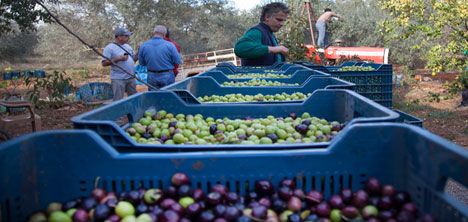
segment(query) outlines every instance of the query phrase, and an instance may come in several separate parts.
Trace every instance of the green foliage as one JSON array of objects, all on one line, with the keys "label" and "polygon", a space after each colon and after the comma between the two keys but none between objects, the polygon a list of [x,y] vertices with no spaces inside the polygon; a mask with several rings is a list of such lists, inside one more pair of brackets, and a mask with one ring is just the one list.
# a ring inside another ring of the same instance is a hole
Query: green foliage
[{"label": "green foliage", "polygon": [[29,32],[25,31],[26,32],[13,32],[0,35],[0,61],[7,61],[24,60],[25,57],[32,55],[34,48],[38,42],[38,38],[37,33],[33,32]]},{"label": "green foliage", "polygon": [[[277,35],[277,38],[280,44],[288,48],[289,50],[289,56],[285,58],[289,62],[303,61],[304,62],[315,62],[315,53],[312,53],[310,57],[306,56],[310,53],[308,48],[306,46],[307,39],[306,37],[308,32],[307,27],[308,27],[306,19],[299,14],[291,13],[288,18],[284,25]],[[289,3],[288,8],[293,12],[297,11],[297,6],[293,3]]]},{"label": "green foliage", "polygon": [[[73,87],[71,82],[71,78],[67,77],[65,72],[54,71],[53,75],[48,75],[44,78],[25,77],[25,82],[28,89],[32,84],[32,89],[26,93],[27,99],[34,103],[37,106],[43,107],[44,106],[51,105],[55,107],[62,107],[67,97],[65,93],[67,91],[72,91]],[[48,100],[41,99],[41,92],[45,92]]]},{"label": "green foliage", "polygon": [[460,56],[464,50],[468,47],[468,26],[466,25],[468,18],[468,2],[464,1],[450,0],[445,1],[423,0],[412,1],[402,0],[389,0],[387,1],[381,1],[382,8],[391,14],[392,18],[381,23],[382,31],[386,38],[391,39],[397,39],[403,42],[416,36],[424,36],[424,38],[414,44],[411,48],[416,49],[430,49],[424,51],[424,57],[427,61],[426,67],[431,69],[434,75],[447,70],[462,70],[468,64],[467,60]]},{"label": "green foliage", "polygon": [[[0,36],[10,32],[15,32],[14,26],[17,25],[21,31],[33,31],[37,28],[35,26],[39,21],[50,22],[51,20],[50,16],[44,11],[40,7],[35,1],[17,0],[2,0],[0,4],[0,14],[3,16],[0,16]],[[59,0],[49,0],[48,3],[57,3]],[[44,3],[44,0],[40,1]]]}]

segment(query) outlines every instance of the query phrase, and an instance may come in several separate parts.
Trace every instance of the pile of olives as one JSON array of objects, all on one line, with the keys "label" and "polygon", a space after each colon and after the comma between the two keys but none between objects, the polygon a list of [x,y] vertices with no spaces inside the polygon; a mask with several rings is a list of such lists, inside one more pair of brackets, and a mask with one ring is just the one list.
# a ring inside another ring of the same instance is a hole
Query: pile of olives
[{"label": "pile of olives", "polygon": [[244,95],[240,93],[234,94],[227,94],[223,96],[218,95],[214,95],[201,97],[196,97],[200,102],[207,103],[224,103],[247,102],[254,102],[277,101],[295,101],[304,100],[309,97],[310,97],[312,93],[305,94],[300,92],[296,92],[291,94],[289,94],[282,92],[284,93],[279,93],[272,95],[264,95],[260,93],[253,95]]},{"label": "pile of olives", "polygon": [[262,79],[255,79],[255,78],[248,81],[238,81],[236,80],[232,81],[224,82],[220,85],[224,86],[228,86],[245,87],[250,87],[269,86],[299,86],[299,83],[290,83],[292,84],[287,83],[283,83],[281,82]]},{"label": "pile of olives", "polygon": [[247,117],[243,119],[231,119],[227,118],[219,119],[215,119],[211,117],[205,117],[200,114],[192,115],[176,114],[168,113],[164,110],[159,110],[156,114],[146,111],[143,117],[138,122],[134,123],[130,127],[126,129],[126,133],[135,141],[139,143],[152,144],[182,144],[186,145],[197,144],[276,144],[309,143],[330,141],[346,125],[335,121],[331,122],[317,117],[311,117],[308,112],[304,112],[301,116],[291,113],[286,117],[275,117],[271,115],[265,118],[255,118]]},{"label": "pile of olives", "polygon": [[229,78],[289,78],[292,76],[290,75],[283,74],[277,73],[266,73],[268,74],[262,73],[247,73],[243,74],[240,73],[236,74],[230,74],[226,76]]},{"label": "pile of olives", "polygon": [[222,184],[216,184],[208,190],[193,188],[189,177],[183,173],[175,173],[171,178],[171,185],[162,189],[140,187],[138,190],[124,191],[118,194],[113,191],[106,191],[100,188],[95,188],[89,197],[83,197],[70,200],[64,203],[50,203],[45,211],[37,212],[30,216],[29,222],[76,222],[97,221],[120,222],[188,222],[192,221],[211,222],[334,222],[356,221],[379,222],[435,222],[436,218],[428,214],[420,216],[417,205],[412,201],[408,192],[398,191],[391,185],[382,186],[379,180],[372,177],[367,180],[365,188],[354,192],[348,188],[343,188],[340,192],[325,199],[323,193],[317,190],[304,191],[296,186],[296,181],[285,177],[276,187],[268,180],[257,180],[254,184],[254,191],[241,195],[230,190]]},{"label": "pile of olives", "polygon": [[360,66],[345,66],[341,68],[336,70],[337,71],[375,71],[375,69],[373,67],[369,66],[364,66],[366,67]]}]

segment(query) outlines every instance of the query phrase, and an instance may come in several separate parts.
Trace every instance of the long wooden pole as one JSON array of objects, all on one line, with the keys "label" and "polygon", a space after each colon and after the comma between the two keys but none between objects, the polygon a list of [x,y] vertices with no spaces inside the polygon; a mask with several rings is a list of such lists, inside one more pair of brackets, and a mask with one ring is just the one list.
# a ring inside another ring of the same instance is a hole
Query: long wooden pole
[{"label": "long wooden pole", "polygon": [[109,58],[105,56],[101,53],[93,46],[89,44],[86,42],[76,34],[73,32],[65,25],[54,15],[53,15],[47,7],[42,3],[38,0],[35,0],[35,2],[45,9],[48,14],[60,25],[68,32],[75,37],[81,42],[88,47],[92,49],[95,53],[109,61],[115,66],[120,69],[125,73],[131,76],[144,84],[150,88],[156,91],[160,90],[159,89],[145,82],[134,74],[132,74],[124,69],[124,68],[118,65]]}]

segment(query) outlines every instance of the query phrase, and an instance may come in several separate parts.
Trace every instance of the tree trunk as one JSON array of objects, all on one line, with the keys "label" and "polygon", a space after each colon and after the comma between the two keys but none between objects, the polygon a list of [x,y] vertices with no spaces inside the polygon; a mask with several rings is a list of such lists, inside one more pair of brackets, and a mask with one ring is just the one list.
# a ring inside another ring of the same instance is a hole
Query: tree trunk
[{"label": "tree trunk", "polygon": [[462,94],[462,101],[460,106],[468,106],[468,86],[465,86],[465,89],[463,89]]}]

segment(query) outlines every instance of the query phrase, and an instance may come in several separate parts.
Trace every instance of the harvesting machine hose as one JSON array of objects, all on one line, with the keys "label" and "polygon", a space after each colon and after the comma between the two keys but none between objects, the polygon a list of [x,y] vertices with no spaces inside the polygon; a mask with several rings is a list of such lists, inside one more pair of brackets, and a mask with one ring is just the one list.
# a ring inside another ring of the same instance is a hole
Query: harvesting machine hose
[{"label": "harvesting machine hose", "polygon": [[134,74],[132,74],[125,70],[125,69],[118,65],[109,58],[105,56],[101,53],[93,46],[87,43],[77,35],[74,33],[65,25],[55,16],[51,13],[47,7],[40,2],[40,0],[35,0],[35,2],[43,7],[52,18],[68,32],[75,37],[81,42],[88,47],[92,49],[95,53],[111,62],[112,64],[120,69],[125,73],[131,76],[144,84],[150,88],[156,91],[160,91],[157,88],[151,85],[139,78]]}]

